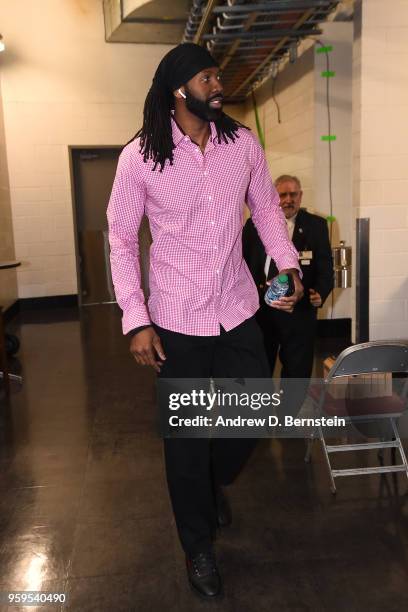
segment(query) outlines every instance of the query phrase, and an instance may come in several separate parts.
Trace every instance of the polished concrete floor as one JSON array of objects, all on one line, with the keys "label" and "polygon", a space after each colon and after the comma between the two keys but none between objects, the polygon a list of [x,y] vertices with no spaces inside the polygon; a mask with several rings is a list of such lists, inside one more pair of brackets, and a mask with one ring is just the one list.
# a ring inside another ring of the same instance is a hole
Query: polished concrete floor
[{"label": "polished concrete floor", "polygon": [[408,483],[404,477],[355,477],[340,480],[337,497],[332,497],[321,450],[316,444],[310,466],[304,463],[305,440],[262,440],[230,493],[234,514],[233,526],[219,533],[217,552],[226,592],[221,602],[200,602],[189,590],[168,499],[153,399],[154,373],[136,365],[128,353],[128,341],[121,337],[119,316],[114,306],[84,308],[80,316],[75,309],[24,314],[13,325],[23,344],[18,357],[25,383],[21,389],[14,388],[10,403],[0,402],[0,591],[35,590],[67,593],[67,605],[23,608],[2,606],[1,610],[72,610],[76,612],[162,611],[181,612],[207,610],[235,612],[285,611],[289,610],[400,611],[408,609]]}]

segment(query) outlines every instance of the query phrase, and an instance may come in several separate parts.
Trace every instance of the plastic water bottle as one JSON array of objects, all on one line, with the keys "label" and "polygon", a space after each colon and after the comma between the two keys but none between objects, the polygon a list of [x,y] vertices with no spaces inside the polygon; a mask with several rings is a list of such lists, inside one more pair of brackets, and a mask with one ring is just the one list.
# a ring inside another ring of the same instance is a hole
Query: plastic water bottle
[{"label": "plastic water bottle", "polygon": [[293,294],[293,282],[291,278],[286,274],[280,274],[273,279],[270,285],[265,294],[265,302],[269,305],[274,301],[279,300],[279,298],[288,296]]}]

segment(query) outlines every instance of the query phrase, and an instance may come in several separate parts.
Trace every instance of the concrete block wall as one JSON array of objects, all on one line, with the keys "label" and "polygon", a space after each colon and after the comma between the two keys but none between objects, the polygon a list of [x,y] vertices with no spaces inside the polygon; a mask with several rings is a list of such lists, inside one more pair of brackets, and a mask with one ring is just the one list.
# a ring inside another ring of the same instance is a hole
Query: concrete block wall
[{"label": "concrete block wall", "polygon": [[360,35],[355,42],[355,97],[353,110],[355,151],[354,166],[354,201],[357,216],[370,218],[370,339],[408,338],[408,152],[406,146],[408,139],[408,3],[404,0],[394,0],[391,5],[377,0],[363,0],[358,7],[358,31]]},{"label": "concrete block wall", "polygon": [[[328,144],[320,140],[327,132],[326,81],[320,74],[326,70],[325,54],[316,54],[317,46],[313,40],[307,40],[300,45],[296,62],[291,64],[286,60],[282,65],[276,81],[275,95],[281,110],[281,123],[278,122],[278,114],[272,94],[272,81],[267,81],[256,93],[259,113],[265,134],[267,157],[272,177],[285,173],[297,175],[301,180],[304,193],[302,203],[309,211],[326,216],[330,214]],[[351,242],[352,181],[351,163],[352,141],[351,112],[352,104],[352,25],[348,23],[331,23],[323,25],[321,39],[323,44],[332,45],[334,50],[330,53],[330,68],[336,72],[336,78],[330,81],[330,97],[332,132],[338,139],[332,144],[333,198],[333,213],[337,220],[334,227],[332,244],[336,245],[340,239]],[[319,318],[351,318],[351,290],[335,290],[334,301],[328,300],[323,309],[319,310]],[[250,100],[247,101],[245,122],[256,132],[255,117]]]},{"label": "concrete block wall", "polygon": [[[318,42],[315,47],[314,68],[315,83],[314,88],[314,167],[315,211],[325,216],[333,215],[335,220],[332,226],[332,246],[338,246],[340,240],[346,241],[346,245],[351,245],[353,234],[352,209],[352,69],[353,47],[353,25],[349,22],[334,22],[321,24],[322,34],[318,37],[321,44],[331,49],[327,54],[320,52],[322,48]],[[352,314],[352,298],[355,288],[355,283],[351,289],[335,289],[319,314],[321,318],[349,318]],[[331,122],[331,134],[337,138],[330,144],[322,139],[328,132],[327,84],[329,88],[329,103]],[[332,179],[332,210],[330,204],[330,164]],[[322,76],[327,70],[327,65],[334,76],[329,78]]]},{"label": "concrete block wall", "polygon": [[[68,146],[117,145],[125,143],[140,126],[144,99],[157,64],[169,47],[158,45],[105,44],[101,3],[88,0],[73,2],[43,0],[41,14],[34,3],[15,0],[0,5],[0,20],[7,50],[0,59],[0,82],[4,116],[4,136],[0,139],[6,146],[11,207],[7,210],[8,192],[2,155],[0,216],[8,226],[7,234],[10,245],[13,225],[15,254],[24,264],[18,273],[18,295],[24,297],[77,293]],[[405,190],[408,182],[405,138],[408,133],[408,90],[407,83],[408,49],[408,3],[404,0],[393,0],[392,9],[380,0],[363,0],[356,4],[361,17],[354,43],[353,68],[353,211],[349,217],[369,216],[371,220],[371,338],[407,337],[408,313],[407,251],[408,211]],[[317,211],[321,208],[315,189],[316,113],[315,54],[310,41],[301,47],[298,61],[279,74],[275,93],[281,106],[282,122],[278,124],[269,81],[256,94],[266,137],[266,152],[272,176],[287,172],[299,175],[304,185],[304,205]],[[228,111],[255,129],[252,107],[249,103],[244,110],[233,107]]]},{"label": "concrete block wall", "polygon": [[[280,108],[281,123],[278,122],[278,114],[276,106],[272,98],[272,81],[269,80],[255,92],[259,115],[265,136],[265,151],[272,177],[275,178],[281,174],[288,173],[296,175],[301,179],[304,193],[303,200],[305,206],[314,205],[314,79],[313,68],[314,60],[312,42],[302,44],[299,50],[299,59],[292,65],[282,66],[276,80],[275,89],[275,96]],[[247,100],[244,122],[257,134],[255,116],[251,100]]]},{"label": "concrete block wall", "polygon": [[20,298],[77,293],[71,183],[68,146],[121,145],[128,141],[140,126],[144,100],[158,62],[170,47],[159,45],[105,44],[102,3],[89,0],[70,2],[59,0],[42,0],[40,12],[36,3],[16,0],[0,6],[1,29],[6,45],[6,52],[2,54],[0,71],[10,187],[11,208],[14,228],[15,254],[24,263],[18,272],[18,294]]},{"label": "concrete block wall", "polygon": [[[1,91],[0,86],[0,261],[9,261],[15,259],[13,228],[10,197],[10,193],[6,149]],[[7,270],[0,270],[0,306],[6,309],[16,301],[17,297],[17,281],[15,268]]]}]

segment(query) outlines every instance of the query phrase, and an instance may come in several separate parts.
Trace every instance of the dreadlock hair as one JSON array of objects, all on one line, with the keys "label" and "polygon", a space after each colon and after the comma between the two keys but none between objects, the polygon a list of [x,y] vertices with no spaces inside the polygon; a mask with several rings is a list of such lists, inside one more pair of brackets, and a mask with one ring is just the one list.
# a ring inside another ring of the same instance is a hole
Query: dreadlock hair
[{"label": "dreadlock hair", "polygon": [[[167,159],[173,166],[173,151],[175,147],[172,139],[171,112],[174,107],[173,93],[161,85],[156,76],[145,100],[142,127],[127,144],[140,137],[140,151],[143,155],[143,159],[145,163],[150,159],[154,161],[153,172],[159,164],[161,173],[164,168]],[[217,133],[218,143],[223,139],[226,144],[230,139],[233,143],[238,136],[238,128],[250,129],[223,112],[220,117],[214,121]]]}]

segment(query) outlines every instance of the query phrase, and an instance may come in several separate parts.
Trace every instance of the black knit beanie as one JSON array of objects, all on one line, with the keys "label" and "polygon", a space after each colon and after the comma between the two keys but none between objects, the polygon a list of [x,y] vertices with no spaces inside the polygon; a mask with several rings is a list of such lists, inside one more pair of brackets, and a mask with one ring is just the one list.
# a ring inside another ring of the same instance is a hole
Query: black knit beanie
[{"label": "black knit beanie", "polygon": [[206,48],[193,43],[184,43],[179,45],[166,54],[159,64],[153,79],[153,86],[166,88],[166,93],[171,93],[186,83],[199,72],[207,68],[219,66]]}]

